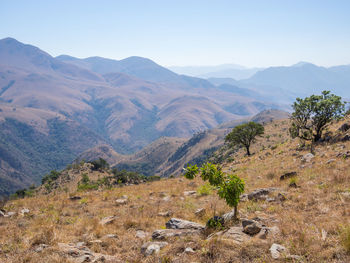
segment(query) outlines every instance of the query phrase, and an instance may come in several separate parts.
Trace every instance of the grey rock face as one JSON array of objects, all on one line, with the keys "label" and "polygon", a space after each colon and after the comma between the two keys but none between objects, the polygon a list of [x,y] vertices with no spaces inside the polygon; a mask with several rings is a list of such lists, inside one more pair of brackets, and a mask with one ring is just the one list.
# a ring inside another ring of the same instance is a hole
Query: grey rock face
[{"label": "grey rock face", "polygon": [[203,230],[205,227],[203,225],[193,222],[176,218],[171,218],[166,224],[166,228],[169,229],[190,229]]}]

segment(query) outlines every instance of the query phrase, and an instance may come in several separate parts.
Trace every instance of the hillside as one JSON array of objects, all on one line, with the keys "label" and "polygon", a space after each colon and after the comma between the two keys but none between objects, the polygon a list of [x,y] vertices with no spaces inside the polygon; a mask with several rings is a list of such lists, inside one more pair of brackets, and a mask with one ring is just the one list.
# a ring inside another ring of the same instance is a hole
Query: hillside
[{"label": "hillside", "polygon": [[[40,182],[40,178],[47,172],[53,169],[62,169],[80,153],[99,144],[109,144],[118,154],[129,155],[135,153],[163,136],[169,137],[190,138],[194,133],[215,127],[224,122],[241,118],[240,112],[227,110],[230,105],[238,101],[247,108],[243,115],[253,115],[264,109],[276,106],[267,100],[255,98],[232,91],[220,90],[206,80],[176,74],[146,58],[132,57],[121,60],[114,60],[95,57],[80,59],[66,56],[54,57],[37,47],[22,43],[12,38],[0,39],[0,110],[0,121],[2,138],[7,138],[0,146],[0,159],[1,179],[7,190],[1,190],[0,195],[10,193],[24,186]],[[23,135],[17,131],[22,128],[29,133]],[[9,161],[16,151],[17,161]],[[277,108],[286,108],[282,104]],[[14,134],[10,139],[8,134]],[[27,149],[21,153],[22,148]]]},{"label": "hillside", "polygon": [[[350,176],[349,172],[350,132],[343,124],[350,123],[349,116],[344,119],[331,125],[331,140],[317,145],[315,155],[310,155],[306,149],[300,148],[299,141],[290,139],[287,131],[289,126],[288,120],[278,120],[265,124],[265,135],[252,146],[253,156],[247,157],[241,149],[221,163],[225,171],[233,172],[245,180],[245,193],[239,205],[240,222],[230,222],[227,214],[224,230],[201,230],[207,221],[213,214],[222,215],[232,210],[216,195],[215,190],[204,187],[204,183],[198,178],[192,181],[179,177],[143,184],[80,192],[72,188],[57,190],[47,195],[37,195],[7,202],[2,209],[6,217],[1,217],[0,258],[1,262],[75,262],[85,260],[103,260],[107,262],[294,262],[350,262],[350,217],[349,202]],[[252,224],[261,232],[248,234],[242,231],[242,224]],[[74,176],[81,177],[81,173],[93,174],[89,167],[82,165]],[[195,223],[181,221],[185,219]]]},{"label": "hillside", "polygon": [[205,131],[197,133],[189,139],[163,137],[150,144],[140,151],[130,155],[121,155],[115,152],[110,146],[106,145],[97,146],[82,153],[77,159],[79,161],[83,160],[90,161],[102,158],[108,161],[111,166],[120,169],[124,169],[146,175],[154,175],[163,177],[176,176],[182,174],[182,168],[189,163],[200,164],[210,158],[216,158],[215,152],[224,145],[224,136],[236,125],[252,120],[261,123],[268,123],[274,120],[288,118],[288,113],[277,110],[266,110],[250,118],[246,118],[225,123],[215,128]]}]

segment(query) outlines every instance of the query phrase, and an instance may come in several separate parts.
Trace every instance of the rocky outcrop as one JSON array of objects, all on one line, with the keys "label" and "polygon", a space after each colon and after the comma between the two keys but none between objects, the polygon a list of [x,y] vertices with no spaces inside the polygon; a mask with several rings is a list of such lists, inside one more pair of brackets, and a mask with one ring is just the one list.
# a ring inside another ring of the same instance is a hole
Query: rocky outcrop
[{"label": "rocky outcrop", "polygon": [[205,227],[203,225],[193,222],[176,218],[171,218],[166,224],[166,228],[169,229],[186,229],[203,230]]},{"label": "rocky outcrop", "polygon": [[95,253],[91,251],[88,247],[86,247],[84,242],[80,242],[76,244],[74,244],[58,243],[58,250],[60,254],[61,254],[70,260],[74,262],[80,263],[87,262],[98,263],[96,262],[113,263],[120,263],[124,262],[115,256],[112,256],[99,253]]},{"label": "rocky outcrop", "polygon": [[157,240],[164,240],[168,238],[177,237],[181,237],[191,235],[200,235],[200,231],[199,230],[189,229],[162,229],[158,230],[155,230],[152,234],[152,239]]}]

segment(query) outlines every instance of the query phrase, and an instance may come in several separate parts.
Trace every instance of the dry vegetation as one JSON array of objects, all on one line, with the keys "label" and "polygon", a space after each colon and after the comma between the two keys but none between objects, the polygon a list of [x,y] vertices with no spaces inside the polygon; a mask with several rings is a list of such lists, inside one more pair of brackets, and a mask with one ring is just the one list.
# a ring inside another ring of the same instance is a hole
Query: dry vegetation
[{"label": "dry vegetation", "polygon": [[[62,191],[8,202],[3,209],[17,212],[26,207],[31,211],[23,216],[19,214],[8,218],[0,217],[0,262],[70,262],[66,255],[62,254],[57,247],[57,243],[70,243],[85,242],[92,251],[110,255],[116,255],[123,262],[272,262],[269,249],[273,243],[278,243],[288,248],[293,255],[299,255],[300,259],[289,259],[289,262],[350,262],[350,157],[346,158],[346,152],[350,150],[350,141],[333,143],[324,143],[316,147],[315,157],[308,162],[301,161],[308,150],[298,150],[298,141],[289,139],[287,132],[288,121],[284,120],[266,124],[265,135],[251,148],[254,155],[246,158],[241,150],[234,156],[234,160],[223,164],[224,170],[234,172],[245,180],[247,193],[261,187],[278,187],[287,199],[283,202],[252,201],[242,202],[239,207],[241,217],[248,218],[261,217],[270,226],[278,226],[281,231],[279,235],[262,240],[255,238],[240,244],[215,239],[207,240],[205,236],[190,236],[168,240],[169,245],[163,248],[158,255],[144,257],[139,250],[142,244],[151,239],[153,230],[165,228],[165,223],[172,217],[180,218],[204,224],[215,212],[218,216],[231,210],[212,190],[203,189],[203,182],[199,179],[189,181],[183,178],[166,179],[155,182],[95,191],[75,193],[73,187],[66,192]],[[102,218],[113,215],[118,217],[113,223],[104,226],[99,223]],[[337,135],[339,126],[350,121],[350,117],[332,125],[333,137]],[[294,171],[298,173],[295,177],[280,181],[280,175]],[[125,195],[129,196],[127,203],[118,206],[115,200]],[[185,196],[184,191],[202,189],[196,196]],[[50,246],[41,252],[35,252],[35,248],[41,244],[46,244]],[[137,230],[143,230],[147,234],[145,238],[135,237]],[[205,208],[205,214],[197,217],[194,212],[199,208]],[[164,217],[157,214],[171,210],[172,216]],[[79,195],[82,199],[73,201],[68,198],[73,195]],[[184,250],[190,246],[195,253],[185,253]],[[115,234],[116,238],[107,238],[106,234]],[[298,187],[290,187],[290,183],[295,183]]]}]

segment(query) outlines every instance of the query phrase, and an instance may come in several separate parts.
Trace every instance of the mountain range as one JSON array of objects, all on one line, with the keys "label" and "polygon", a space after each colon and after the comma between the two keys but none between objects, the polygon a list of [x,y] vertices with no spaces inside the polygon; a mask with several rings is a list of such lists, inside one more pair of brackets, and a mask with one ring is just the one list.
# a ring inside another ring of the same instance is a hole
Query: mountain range
[{"label": "mountain range", "polygon": [[[53,169],[61,169],[89,149],[106,145],[126,162],[114,162],[121,166],[135,168],[140,162],[149,165],[143,158],[142,152],[154,151],[154,145],[162,149],[167,145],[171,151],[161,152],[162,160],[146,170],[162,175],[168,175],[183,165],[176,165],[177,158],[173,157],[171,164],[162,166],[171,156],[167,154],[186,145],[191,140],[208,129],[212,129],[224,123],[247,119],[263,110],[272,109],[289,110],[289,105],[296,97],[325,89],[329,89],[343,96],[347,97],[347,88],[350,81],[349,75],[350,67],[344,66],[325,68],[306,63],[289,67],[278,67],[263,69],[246,80],[236,80],[229,78],[214,78],[206,79],[178,74],[146,58],[138,57],[131,57],[121,60],[93,57],[82,59],[64,55],[54,57],[36,47],[22,43],[12,38],[0,39],[0,196],[33,183],[38,183],[44,174]],[[175,167],[170,170],[164,167]]]}]

